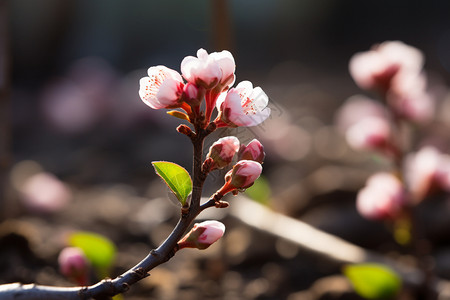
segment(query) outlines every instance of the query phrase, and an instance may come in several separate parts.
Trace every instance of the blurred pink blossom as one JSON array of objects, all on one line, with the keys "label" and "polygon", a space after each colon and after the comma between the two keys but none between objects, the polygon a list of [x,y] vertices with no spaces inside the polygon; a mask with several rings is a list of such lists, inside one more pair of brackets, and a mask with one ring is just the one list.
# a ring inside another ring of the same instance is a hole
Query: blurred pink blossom
[{"label": "blurred pink blossom", "polygon": [[211,170],[216,169],[221,169],[225,167],[230,164],[234,156],[239,149],[240,144],[238,139],[234,136],[222,137],[211,146],[207,155],[207,158],[210,158],[212,161]]},{"label": "blurred pink blossom", "polygon": [[416,203],[420,202],[434,191],[441,190],[450,191],[450,156],[443,154],[433,147],[428,146],[421,149],[417,152],[408,156],[405,165],[405,179],[413,201]]},{"label": "blurred pink blossom", "polygon": [[78,284],[83,286],[88,284],[88,275],[90,266],[89,262],[84,253],[82,249],[75,247],[65,247],[60,253],[58,259],[59,268],[61,273],[68,278],[72,280]]},{"label": "blurred pink blossom", "polygon": [[357,210],[365,218],[373,220],[394,219],[399,216],[403,207],[406,203],[405,193],[402,184],[398,178],[391,174],[382,172],[383,173],[377,173],[369,177],[364,188],[360,190],[357,196]]},{"label": "blurred pink blossom", "polygon": [[115,88],[117,81],[117,75],[108,63],[101,59],[93,57],[88,57],[76,61],[73,63],[63,78],[56,80],[47,85],[44,89],[41,96],[41,109],[47,121],[57,129],[66,133],[74,134],[86,131],[90,129],[101,121],[111,110],[110,100],[115,93]]},{"label": "blurred pink blossom", "polygon": [[426,77],[422,74],[405,74],[396,76],[395,80],[393,80],[391,88],[386,95],[387,101],[389,105],[395,113],[398,116],[411,121],[421,123],[432,120],[434,114],[435,104],[433,99],[426,89]]},{"label": "blurred pink blossom", "polygon": [[346,139],[350,146],[357,150],[369,150],[390,151],[396,148],[392,145],[391,126],[389,122],[385,119],[380,117],[368,117],[363,119],[349,127],[346,133]]},{"label": "blurred pink blossom", "polygon": [[405,44],[399,41],[388,41],[377,45],[373,46],[371,50],[355,54],[351,59],[349,65],[349,70],[351,75],[359,87],[363,89],[372,90],[376,89],[380,91],[384,94],[390,87],[393,77],[400,73],[419,73],[423,65],[424,58],[422,53],[417,49],[411,46]]},{"label": "blurred pink blossom", "polygon": [[64,79],[50,84],[44,89],[42,103],[42,108],[44,115],[51,125],[54,125],[59,130],[69,133],[76,133],[84,131],[90,128],[97,123],[101,114],[101,109],[94,100],[90,98],[82,88],[71,81]]},{"label": "blurred pink blossom", "polygon": [[139,94],[144,103],[154,109],[169,108],[178,107],[181,94],[183,90],[183,81],[181,75],[177,72],[164,66],[156,66],[148,68],[148,76],[141,78],[140,85]]},{"label": "blurred pink blossom", "polygon": [[258,87],[253,88],[252,82],[247,81],[242,81],[234,88],[229,90],[228,93],[222,93],[216,103],[219,114],[218,119],[215,121],[220,125],[225,124],[232,127],[243,126],[255,126],[263,122],[270,114],[270,108],[267,107],[269,99],[262,89]]},{"label": "blurred pink blossom", "polygon": [[196,248],[202,250],[207,248],[214,243],[220,239],[223,235],[225,231],[225,225],[217,221],[211,220],[195,224],[191,230],[178,242],[179,249],[188,248]]},{"label": "blurred pink blossom", "polygon": [[348,129],[350,127],[356,123],[368,117],[388,118],[389,114],[386,108],[380,103],[372,99],[362,95],[356,95],[347,99],[344,103],[339,109],[336,114],[336,123],[338,127],[342,132],[346,132]]},{"label": "blurred pink blossom", "polygon": [[50,213],[58,211],[65,207],[69,202],[72,196],[68,187],[60,180],[52,174],[43,172],[33,175],[25,180],[19,191],[23,202],[31,211],[37,212]]}]

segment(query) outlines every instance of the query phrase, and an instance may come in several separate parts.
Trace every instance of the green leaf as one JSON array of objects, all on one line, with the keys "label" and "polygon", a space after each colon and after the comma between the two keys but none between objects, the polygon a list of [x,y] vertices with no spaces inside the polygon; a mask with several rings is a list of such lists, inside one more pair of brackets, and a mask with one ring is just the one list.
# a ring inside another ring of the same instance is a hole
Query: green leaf
[{"label": "green leaf", "polygon": [[402,283],[401,278],[392,270],[386,266],[379,264],[370,263],[364,264],[349,265],[344,268],[343,273],[351,282],[356,292],[362,297],[368,299],[392,299],[400,290]]},{"label": "green leaf", "polygon": [[192,181],[190,177],[188,172],[182,167],[174,163],[161,161],[156,162],[152,162],[153,165],[157,174],[164,180],[167,185],[175,195],[181,204],[181,205],[185,205],[187,198],[192,191]]},{"label": "green leaf", "polygon": [[268,205],[271,197],[271,189],[269,183],[265,177],[261,176],[254,182],[254,183],[251,187],[246,189],[245,193],[252,199],[264,205]]},{"label": "green leaf", "polygon": [[109,276],[109,270],[113,263],[115,258],[116,252],[116,248],[112,241],[105,237],[99,234],[88,232],[75,232],[69,236],[69,243],[71,246],[81,248],[97,272],[99,277],[103,278]]}]

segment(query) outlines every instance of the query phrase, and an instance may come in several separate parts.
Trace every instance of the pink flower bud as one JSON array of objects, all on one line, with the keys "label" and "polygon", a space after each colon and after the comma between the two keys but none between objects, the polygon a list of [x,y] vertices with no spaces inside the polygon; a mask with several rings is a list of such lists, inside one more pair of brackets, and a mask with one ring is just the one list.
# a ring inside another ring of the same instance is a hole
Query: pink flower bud
[{"label": "pink flower bud", "polygon": [[187,83],[184,87],[183,91],[187,102],[190,103],[200,104],[201,100],[202,99],[198,99],[199,93],[198,89],[196,85],[191,83]]},{"label": "pink flower bud", "polygon": [[358,150],[385,150],[388,145],[390,145],[391,133],[391,128],[389,123],[386,119],[379,117],[369,117],[359,121],[349,127],[346,133],[346,139],[350,146]]},{"label": "pink flower bud", "polygon": [[248,127],[257,125],[263,122],[270,114],[270,108],[267,107],[269,99],[260,87],[253,88],[252,82],[247,81],[243,81],[234,88],[229,90],[228,93],[222,93],[216,103],[217,108],[219,112],[219,116],[218,119],[223,123],[231,127],[244,126]]},{"label": "pink flower bud", "polygon": [[60,271],[63,275],[80,285],[88,285],[88,275],[90,266],[89,262],[84,253],[80,248],[74,247],[67,247],[62,250],[59,255],[58,260]]},{"label": "pink flower bud", "polygon": [[218,240],[222,237],[225,231],[225,227],[223,223],[216,221],[205,221],[200,223],[195,224],[193,228],[178,242],[179,249],[188,248],[196,248],[202,250],[207,248]]},{"label": "pink flower bud", "polygon": [[373,47],[372,50],[355,54],[351,59],[349,65],[350,73],[357,84],[363,89],[378,89],[384,93],[390,88],[393,77],[402,72],[411,73],[415,73],[419,72],[423,64],[423,56],[421,52],[415,48],[398,41],[388,41]]},{"label": "pink flower bud", "polygon": [[210,170],[217,169],[221,169],[230,164],[235,154],[239,149],[239,145],[240,145],[239,141],[236,137],[232,136],[228,136],[220,139],[213,144],[210,148],[207,158],[211,158],[213,162]]},{"label": "pink flower bud", "polygon": [[222,187],[218,192],[218,194],[224,195],[229,192],[236,190],[240,190],[245,189],[253,185],[254,181],[259,177],[262,171],[262,167],[261,164],[255,161],[247,160],[241,160],[233,166],[233,169],[228,172],[225,176],[225,183]]},{"label": "pink flower bud", "polygon": [[401,213],[406,201],[404,190],[401,181],[390,173],[378,173],[371,176],[368,180],[365,187],[358,192],[357,199],[357,210],[364,218],[375,220],[394,219]]},{"label": "pink flower bud", "polygon": [[386,96],[389,105],[396,115],[410,121],[418,123],[423,123],[429,121],[433,118],[435,106],[434,100],[426,89],[426,77],[422,74],[407,74],[401,75],[399,74],[392,83],[392,87],[388,92]]},{"label": "pink flower bud", "polygon": [[433,147],[428,146],[421,149],[416,153],[408,156],[406,160],[405,173],[405,179],[410,193],[415,203],[421,202],[425,198],[435,191],[450,191],[450,156],[441,153]]},{"label": "pink flower bud", "polygon": [[181,71],[183,76],[188,82],[203,86],[206,88],[211,88],[215,86],[221,80],[222,76],[222,71],[214,56],[208,55],[207,51],[203,49],[199,49],[197,52],[197,57],[189,56],[184,58],[181,64]]},{"label": "pink flower bud", "polygon": [[177,72],[164,66],[156,66],[148,69],[148,77],[141,78],[140,85],[139,94],[144,103],[154,109],[169,108],[175,108],[180,106],[179,102],[183,87],[183,83],[181,75]]},{"label": "pink flower bud", "polygon": [[265,157],[264,148],[262,144],[256,139],[254,139],[246,146],[242,145],[240,150],[238,154],[239,160],[250,160],[262,163]]}]

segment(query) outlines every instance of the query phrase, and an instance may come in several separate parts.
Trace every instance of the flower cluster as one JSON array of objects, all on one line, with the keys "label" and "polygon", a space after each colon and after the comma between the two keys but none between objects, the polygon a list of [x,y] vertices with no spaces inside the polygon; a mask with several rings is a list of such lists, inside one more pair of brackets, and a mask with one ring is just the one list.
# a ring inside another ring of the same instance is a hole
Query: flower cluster
[{"label": "flower cluster", "polygon": [[417,49],[398,41],[389,41],[374,46],[370,51],[363,52],[355,54],[350,60],[349,69],[352,76],[355,81],[362,89],[369,90],[374,90],[380,92],[393,112],[396,116],[414,122],[423,122],[428,121],[432,118],[434,109],[434,103],[426,88],[426,78],[422,70],[424,59],[423,54]]},{"label": "flower cluster", "polygon": [[203,167],[209,171],[218,168],[222,168],[230,164],[237,153],[238,161],[232,169],[227,172],[225,176],[225,184],[217,193],[222,196],[230,192],[238,190],[243,190],[251,186],[260,175],[262,171],[262,164],[265,156],[264,149],[261,143],[255,139],[246,145],[239,145],[239,142],[237,138],[231,136],[229,137],[225,137],[220,139],[211,146]]},{"label": "flower cluster", "polygon": [[[181,63],[181,75],[176,71],[163,66],[155,66],[148,69],[148,76],[141,79],[140,84],[139,94],[144,103],[154,109],[171,109],[180,108],[186,113],[177,112],[171,114],[183,118],[193,123],[200,121],[204,129],[209,124],[213,112],[216,107],[218,113],[214,122],[217,127],[255,126],[264,121],[270,114],[267,95],[258,87],[254,88],[251,82],[245,81],[238,84],[235,88],[231,88],[235,81],[235,62],[233,56],[226,50],[209,54],[203,49],[198,49],[197,57],[189,56],[185,57]],[[203,113],[199,110],[204,98],[205,106]]]},{"label": "flower cluster", "polygon": [[[253,185],[262,172],[262,164],[265,157],[264,149],[261,143],[256,139],[245,145],[241,145],[238,139],[233,136],[222,137],[212,144],[203,162],[202,155],[204,138],[218,128],[223,127],[255,126],[266,120],[270,113],[267,96],[260,87],[254,87],[250,81],[243,81],[233,87],[235,80],[235,62],[231,53],[225,50],[208,54],[204,49],[199,49],[196,56],[186,56],[181,63],[181,74],[164,66],[155,66],[148,69],[148,76],[141,79],[140,84],[139,94],[144,103],[154,109],[172,109],[167,113],[193,124],[192,128],[184,124],[178,126],[177,131],[189,137],[194,145],[194,183],[188,179],[182,182],[189,182],[180,189],[184,191],[202,187],[204,181],[210,172],[232,166],[225,176],[225,183],[211,198],[207,203],[200,205],[200,196],[192,191],[190,204],[186,203],[184,198],[179,194],[178,199],[183,205],[182,215],[189,214],[189,204],[200,208],[192,211],[198,211],[213,206],[220,208],[228,207],[228,203],[221,200],[224,195],[231,192],[235,195]],[[194,226],[192,230],[178,242],[178,249],[189,248],[205,249],[220,238],[223,234],[225,229],[224,225],[216,221],[207,221]],[[171,181],[168,185],[173,191],[178,189],[179,181]],[[167,174],[161,177],[166,181]],[[215,110],[217,115],[212,119]]]},{"label": "flower cluster", "polygon": [[355,54],[351,59],[349,65],[350,73],[358,86],[365,90],[380,92],[382,103],[363,96],[354,96],[348,99],[338,113],[338,124],[345,134],[348,143],[353,149],[375,151],[392,160],[394,167],[392,173],[382,172],[369,177],[365,187],[357,194],[357,208],[360,214],[368,219],[387,220],[397,220],[401,215],[436,191],[450,191],[450,155],[442,154],[432,146],[418,147],[419,151],[414,151],[414,141],[410,132],[404,132],[409,124],[419,125],[432,119],[434,112],[434,103],[426,88],[426,79],[423,72],[424,57],[419,50],[398,41],[389,41],[374,46],[371,50]]}]

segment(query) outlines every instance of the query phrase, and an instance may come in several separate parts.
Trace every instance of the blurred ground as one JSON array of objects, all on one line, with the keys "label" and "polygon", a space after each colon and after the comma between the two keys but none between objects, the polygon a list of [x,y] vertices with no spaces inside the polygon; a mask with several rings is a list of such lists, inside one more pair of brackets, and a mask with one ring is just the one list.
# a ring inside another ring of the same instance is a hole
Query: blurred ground
[{"label": "blurred ground", "polygon": [[[21,0],[1,2],[8,30],[9,56],[2,50],[1,66],[8,65],[10,72],[2,73],[1,82],[10,82],[7,88],[10,100],[2,94],[2,109],[9,118],[2,118],[1,156],[6,165],[2,170],[3,185],[0,214],[0,283],[19,281],[53,285],[69,285],[57,271],[56,258],[64,243],[64,235],[73,230],[87,230],[100,233],[112,239],[119,249],[114,276],[131,267],[167,236],[176,221],[178,210],[167,198],[167,192],[149,164],[154,160],[169,160],[189,168],[191,164],[189,140],[175,132],[178,122],[161,111],[153,111],[142,103],[137,94],[139,80],[150,66],[162,64],[177,70],[183,57],[203,47],[209,51],[230,48],[236,60],[238,81],[249,80],[262,87],[271,99],[272,116],[265,124],[245,131],[219,131],[216,136],[235,134],[243,143],[258,137],[267,148],[264,172],[272,191],[271,207],[280,212],[300,219],[359,245],[385,253],[401,253],[389,234],[389,228],[361,219],[354,208],[355,193],[373,171],[387,168],[387,162],[371,154],[351,152],[333,125],[335,112],[346,98],[360,92],[348,75],[347,64],[351,55],[384,40],[401,40],[424,51],[428,71],[440,101],[439,124],[432,128],[435,137],[445,143],[449,142],[448,134],[450,101],[447,92],[450,67],[450,21],[447,16],[450,4],[444,1],[415,2],[359,1],[169,1],[41,1],[37,7]],[[245,226],[225,212],[211,217],[222,219],[228,231],[220,243],[204,251],[185,250],[179,253],[168,263],[155,269],[150,277],[130,290],[124,299],[356,299],[337,266],[274,237]],[[446,279],[450,276],[448,200],[444,197],[423,205],[424,230],[430,238],[438,273]],[[62,207],[39,212],[29,207],[19,191],[28,177],[39,171],[51,172],[69,187],[68,201]],[[222,182],[222,174],[208,180],[205,195],[211,195]]]}]

